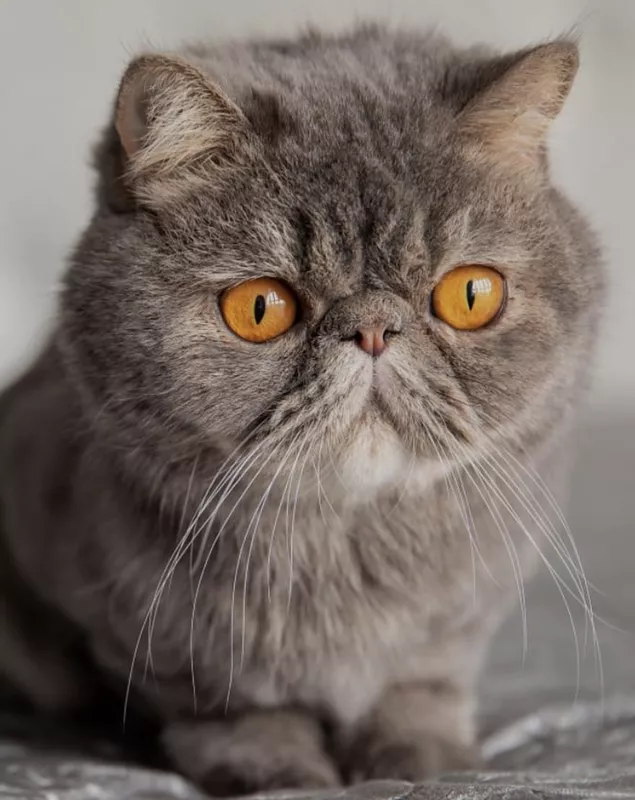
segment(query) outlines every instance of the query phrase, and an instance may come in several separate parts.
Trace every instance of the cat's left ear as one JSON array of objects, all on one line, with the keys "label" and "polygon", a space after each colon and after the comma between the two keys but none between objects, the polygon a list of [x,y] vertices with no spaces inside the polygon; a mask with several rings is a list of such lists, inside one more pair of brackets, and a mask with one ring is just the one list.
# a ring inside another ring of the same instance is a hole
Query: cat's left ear
[{"label": "cat's left ear", "polygon": [[520,55],[499,78],[472,99],[458,117],[458,135],[471,149],[474,155],[492,164],[521,173],[526,170],[537,171],[545,148],[548,129],[561,110],[572,86],[579,64],[578,48],[573,42],[559,41],[539,46]]},{"label": "cat's left ear", "polygon": [[127,181],[136,196],[156,204],[176,196],[202,179],[209,179],[213,171],[235,162],[244,141],[248,124],[242,112],[222,90],[195,66],[177,57],[158,55],[147,55],[135,59],[128,68],[121,82],[115,108],[115,128],[124,154]]}]

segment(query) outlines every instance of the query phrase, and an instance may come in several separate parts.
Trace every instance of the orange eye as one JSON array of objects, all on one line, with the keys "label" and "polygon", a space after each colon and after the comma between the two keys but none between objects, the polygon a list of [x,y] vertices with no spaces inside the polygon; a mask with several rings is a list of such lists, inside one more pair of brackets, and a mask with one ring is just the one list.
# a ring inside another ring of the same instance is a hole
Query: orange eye
[{"label": "orange eye", "polygon": [[250,342],[263,342],[276,338],[291,328],[297,318],[297,300],[291,290],[283,283],[272,278],[258,278],[240,284],[224,292],[220,300],[221,311],[226,324],[236,335]]},{"label": "orange eye", "polygon": [[444,276],[435,287],[432,294],[432,307],[435,315],[452,327],[459,330],[475,330],[488,324],[500,313],[505,300],[505,280],[495,269],[477,265],[465,265],[456,268]]}]

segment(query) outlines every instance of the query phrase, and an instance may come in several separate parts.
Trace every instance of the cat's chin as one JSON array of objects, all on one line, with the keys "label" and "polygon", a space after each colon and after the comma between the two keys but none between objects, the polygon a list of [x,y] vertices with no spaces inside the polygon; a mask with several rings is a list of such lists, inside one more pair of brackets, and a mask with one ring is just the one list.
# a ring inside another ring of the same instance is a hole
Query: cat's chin
[{"label": "cat's chin", "polygon": [[374,417],[360,427],[355,437],[343,455],[338,469],[341,479],[348,491],[354,494],[365,495],[405,481],[412,466],[413,456],[404,447],[394,428],[385,421]]}]

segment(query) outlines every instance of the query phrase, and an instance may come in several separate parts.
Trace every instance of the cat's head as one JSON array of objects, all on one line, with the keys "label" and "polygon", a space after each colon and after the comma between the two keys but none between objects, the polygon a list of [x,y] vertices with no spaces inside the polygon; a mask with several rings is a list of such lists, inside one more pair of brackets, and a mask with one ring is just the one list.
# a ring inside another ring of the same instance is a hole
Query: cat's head
[{"label": "cat's head", "polygon": [[546,136],[568,93],[578,65],[576,45],[562,41],[503,57],[453,51],[435,38],[364,31],[348,36],[195,51],[186,59],[150,55],[134,61],[122,80],[113,121],[99,153],[100,207],[74,258],[63,295],[62,340],[66,356],[92,410],[133,447],[152,447],[165,458],[186,458],[208,446],[230,450],[248,438],[272,464],[293,463],[298,453],[331,459],[351,480],[372,487],[403,478],[413,461],[468,458],[497,436],[538,436],[570,406],[592,342],[601,283],[596,253],[584,223],[549,182]]}]

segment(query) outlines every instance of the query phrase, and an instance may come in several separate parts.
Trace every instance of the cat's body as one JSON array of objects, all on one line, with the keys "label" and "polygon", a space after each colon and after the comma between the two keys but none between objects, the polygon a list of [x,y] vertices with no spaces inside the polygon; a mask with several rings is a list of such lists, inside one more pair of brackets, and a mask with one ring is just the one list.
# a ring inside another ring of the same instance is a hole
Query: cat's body
[{"label": "cat's body", "polygon": [[[528,463],[559,483],[571,413],[585,382],[601,286],[595,250],[583,223],[565,200],[545,182],[539,115],[556,116],[576,57],[568,44],[530,63],[530,85],[521,58],[456,53],[439,39],[365,30],[346,37],[234,46],[188,55],[231,99],[182,62],[150,61],[133,69],[122,88],[114,127],[100,150],[100,207],[73,259],[52,344],[30,373],[0,401],[0,501],[3,541],[12,558],[14,577],[67,620],[96,663],[153,708],[165,729],[165,742],[179,767],[215,792],[285,785],[328,785],[353,777],[418,778],[471,763],[474,740],[473,689],[488,639],[538,557],[526,531],[540,544],[547,529],[518,483],[528,485]],[[443,270],[468,262],[508,268],[506,310],[495,324],[467,334],[430,317],[430,293]],[[293,287],[302,300],[302,315],[290,332],[262,346],[240,340],[224,326],[215,298],[234,284],[271,274]],[[0,664],[37,700],[39,679],[14,668],[32,652],[46,675],[46,648],[15,636],[20,614],[0,630]],[[510,91],[519,92],[510,129],[488,153],[493,106],[499,114]],[[510,153],[524,88],[531,97],[532,126],[518,136],[518,169],[510,168]],[[387,352],[371,359],[351,334],[381,324]],[[54,705],[57,680],[62,706],[71,700],[74,679],[58,678],[40,703]],[[141,139],[138,107],[128,119],[127,98],[147,91]],[[51,647],[56,675],[65,656]]]}]

